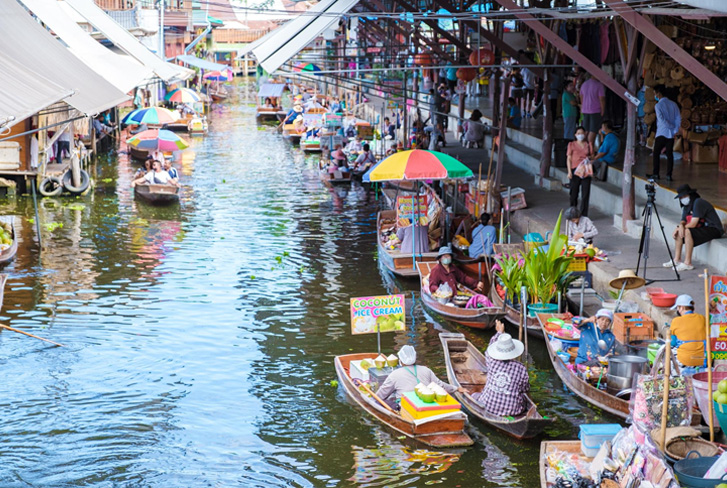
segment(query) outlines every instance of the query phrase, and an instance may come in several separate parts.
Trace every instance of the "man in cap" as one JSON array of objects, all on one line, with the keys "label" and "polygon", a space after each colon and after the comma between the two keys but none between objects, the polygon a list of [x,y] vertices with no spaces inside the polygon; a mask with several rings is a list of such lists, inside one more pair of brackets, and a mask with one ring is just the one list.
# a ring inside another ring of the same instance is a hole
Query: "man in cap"
[{"label": "man in cap", "polygon": [[302,104],[299,102],[295,102],[292,109],[288,113],[283,123],[286,124],[291,124],[298,116],[304,112]]},{"label": "man in cap", "polygon": [[399,408],[398,403],[403,393],[414,391],[416,385],[420,383],[428,385],[432,382],[437,384],[450,394],[456,391],[465,392],[463,388],[458,388],[439,380],[433,372],[428,367],[415,364],[416,360],[416,350],[410,345],[404,345],[397,354],[401,367],[395,370],[390,374],[379,388],[376,395],[391,406],[397,409]]},{"label": "man in cap", "polygon": [[435,293],[442,284],[447,283],[454,293],[456,293],[458,282],[481,293],[484,289],[484,282],[479,282],[474,278],[468,276],[458,268],[452,264],[452,249],[448,246],[444,246],[440,248],[437,258],[438,263],[431,271],[429,278],[429,288],[431,293]]},{"label": "man in cap", "polygon": [[[693,248],[723,236],[724,230],[722,222],[711,203],[700,197],[696,190],[691,188],[687,183],[677,187],[677,197],[682,207],[682,217],[680,223],[672,233],[675,240],[675,251],[674,262],[670,261],[663,263],[664,267],[675,267],[679,271],[693,270],[692,259]],[[684,259],[682,262],[682,245],[684,245]]]},{"label": "man in cap", "polygon": [[582,322],[578,327],[581,332],[579,343],[578,354],[575,360],[576,364],[580,364],[587,363],[591,361],[597,361],[598,357],[602,357],[608,355],[614,347],[616,340],[614,334],[610,329],[613,321],[613,312],[607,309],[600,309],[594,316]]},{"label": "man in cap", "polygon": [[517,360],[522,354],[524,350],[523,342],[514,339],[508,334],[504,333],[504,324],[498,319],[496,325],[496,333],[491,340],[485,354],[488,375],[485,387],[481,392],[473,395],[474,399],[483,405],[484,409],[490,414],[500,416],[515,416],[523,413],[527,405],[524,398],[530,388],[527,368]]},{"label": "man in cap", "polygon": [[581,215],[580,211],[575,207],[570,207],[564,212],[564,217],[568,223],[566,225],[568,241],[578,241],[582,239],[587,243],[592,243],[594,237],[598,234],[598,230],[589,218]]},{"label": "man in cap", "polygon": [[693,374],[697,372],[704,366],[706,333],[705,319],[703,315],[694,313],[695,303],[690,295],[683,294],[678,296],[675,305],[670,309],[675,310],[679,316],[672,320],[668,333],[671,347],[678,347],[676,355],[678,363],[683,367],[682,374]]}]

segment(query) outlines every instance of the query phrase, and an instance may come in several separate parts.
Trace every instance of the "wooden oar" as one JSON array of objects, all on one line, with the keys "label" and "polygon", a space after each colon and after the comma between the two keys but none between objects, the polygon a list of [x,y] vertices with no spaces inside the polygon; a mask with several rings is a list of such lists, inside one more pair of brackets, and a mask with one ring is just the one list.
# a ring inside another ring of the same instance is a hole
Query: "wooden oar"
[{"label": "wooden oar", "polygon": [[379,397],[364,383],[361,383],[361,386],[379,403],[385,408],[391,412],[398,415],[399,414],[395,411]]},{"label": "wooden oar", "polygon": [[64,345],[32,334],[23,331],[18,329],[13,328],[9,326],[2,324],[0,324],[0,328],[6,329],[15,332],[31,337],[50,343],[57,346],[64,347]]}]

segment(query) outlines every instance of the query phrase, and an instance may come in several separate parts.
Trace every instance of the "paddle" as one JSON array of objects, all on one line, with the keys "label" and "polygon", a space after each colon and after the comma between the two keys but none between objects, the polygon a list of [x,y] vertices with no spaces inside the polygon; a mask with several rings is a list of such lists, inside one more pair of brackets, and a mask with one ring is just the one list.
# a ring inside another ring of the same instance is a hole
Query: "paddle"
[{"label": "paddle", "polygon": [[364,390],[370,394],[375,400],[385,408],[391,412],[398,415],[399,414],[395,411],[387,404],[372,391],[365,383],[361,383],[361,386],[363,386]]},{"label": "paddle", "polygon": [[6,329],[15,332],[31,337],[50,343],[57,346],[64,347],[64,345],[32,334],[19,330],[3,324],[0,324],[0,328]]}]

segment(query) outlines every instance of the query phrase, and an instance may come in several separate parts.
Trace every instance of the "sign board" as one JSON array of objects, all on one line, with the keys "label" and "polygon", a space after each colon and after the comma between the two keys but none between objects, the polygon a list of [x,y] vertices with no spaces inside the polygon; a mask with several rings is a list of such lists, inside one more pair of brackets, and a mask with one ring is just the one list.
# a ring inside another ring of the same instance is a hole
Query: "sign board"
[{"label": "sign board", "polygon": [[387,100],[387,108],[390,109],[398,109],[400,105],[399,103],[392,100]]},{"label": "sign board", "polygon": [[332,114],[329,113],[325,114],[325,122],[327,127],[335,128],[343,126],[342,125],[342,115],[338,114]]},{"label": "sign board", "polygon": [[709,301],[709,315],[711,342],[714,359],[727,359],[727,277],[723,276],[710,276]]},{"label": "sign board", "polygon": [[405,330],[405,299],[404,295],[390,295],[388,296],[381,296],[354,298],[350,299],[352,333],[353,335],[383,332],[401,331]]},{"label": "sign board", "polygon": [[421,225],[423,225],[420,218],[428,216],[428,195],[419,195],[416,197],[418,204],[418,209],[414,207],[413,201],[415,197],[412,195],[406,195],[397,197],[397,203],[396,207],[397,211],[397,220],[400,221],[403,219],[407,220],[407,225],[411,225],[412,221],[412,212],[419,216]]},{"label": "sign board", "polygon": [[372,140],[373,138],[374,131],[374,127],[372,126],[357,126],[356,130],[359,138],[367,140]]},{"label": "sign board", "polygon": [[302,113],[304,124],[309,127],[314,126],[320,127],[322,124],[323,114],[309,113]]}]

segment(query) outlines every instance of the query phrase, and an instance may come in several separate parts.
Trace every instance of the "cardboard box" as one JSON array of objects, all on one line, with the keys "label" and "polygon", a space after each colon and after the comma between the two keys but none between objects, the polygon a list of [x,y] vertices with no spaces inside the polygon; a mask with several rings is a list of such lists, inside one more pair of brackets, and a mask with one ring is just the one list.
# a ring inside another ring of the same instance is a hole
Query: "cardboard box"
[{"label": "cardboard box", "polygon": [[[369,376],[368,371],[363,369],[361,365],[362,360],[358,360],[356,361],[351,361],[350,363],[349,372],[352,379],[359,379],[368,382],[369,380]],[[368,361],[373,365],[373,358]]]},{"label": "cardboard box", "polygon": [[402,412],[406,411],[411,418],[417,420],[443,414],[456,412],[461,410],[461,404],[455,400],[449,393],[446,400],[440,403],[436,402],[429,403],[423,402],[413,391],[403,393],[401,399],[401,404]]},{"label": "cardboard box", "polygon": [[652,319],[647,315],[643,313],[615,313],[614,317],[613,332],[617,340],[622,343],[626,343],[633,340],[646,340],[653,339],[653,334],[654,324]]},{"label": "cardboard box", "polygon": [[700,164],[719,163],[719,146],[715,144],[713,145],[692,144],[692,162],[696,164]]},{"label": "cardboard box", "polygon": [[[510,194],[511,201],[510,210],[511,211],[522,209],[526,208],[527,206],[525,199],[525,190],[521,188],[512,188]],[[508,201],[508,191],[500,192],[502,203],[502,207],[504,210],[507,209]]]}]

